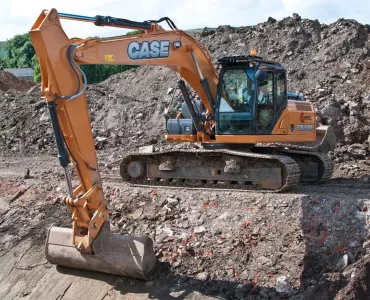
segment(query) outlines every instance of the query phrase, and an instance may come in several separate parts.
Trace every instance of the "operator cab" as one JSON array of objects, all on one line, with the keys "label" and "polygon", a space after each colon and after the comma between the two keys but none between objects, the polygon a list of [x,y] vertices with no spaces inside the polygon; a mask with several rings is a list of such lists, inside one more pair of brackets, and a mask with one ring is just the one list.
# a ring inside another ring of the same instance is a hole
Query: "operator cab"
[{"label": "operator cab", "polygon": [[225,57],[218,60],[221,66],[216,103],[216,135],[239,135],[270,134],[275,126],[276,122],[284,110],[287,104],[286,75],[283,66],[275,62],[264,60],[260,57],[256,56],[235,56],[231,57]]}]

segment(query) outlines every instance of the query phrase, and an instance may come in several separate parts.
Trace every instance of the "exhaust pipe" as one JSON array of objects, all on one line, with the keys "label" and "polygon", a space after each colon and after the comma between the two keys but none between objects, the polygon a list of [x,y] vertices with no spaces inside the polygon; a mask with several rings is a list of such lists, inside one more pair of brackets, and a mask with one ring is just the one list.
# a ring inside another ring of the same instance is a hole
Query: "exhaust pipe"
[{"label": "exhaust pipe", "polygon": [[151,238],[147,237],[137,237],[120,235],[111,233],[109,223],[105,222],[99,234],[92,244],[94,254],[88,254],[79,252],[75,247],[72,242],[73,233],[72,229],[56,227],[52,227],[48,229],[45,251],[47,260],[52,264],[67,267],[92,271],[96,271],[111,274],[149,280],[155,277],[158,262],[153,251],[153,242]]}]

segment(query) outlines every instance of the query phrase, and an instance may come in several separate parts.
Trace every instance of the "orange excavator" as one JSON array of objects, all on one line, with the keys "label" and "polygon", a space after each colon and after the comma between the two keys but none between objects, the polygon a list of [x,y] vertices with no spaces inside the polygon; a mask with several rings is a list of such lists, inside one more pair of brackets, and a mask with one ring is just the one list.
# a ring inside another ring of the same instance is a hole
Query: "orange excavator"
[{"label": "orange excavator", "polygon": [[[287,92],[286,72],[281,64],[261,58],[254,52],[246,56],[223,57],[218,60],[220,71],[216,71],[208,51],[193,37],[178,29],[169,18],[139,22],[105,16],[90,17],[59,13],[54,9],[42,11],[29,33],[40,65],[42,83],[41,92],[48,108],[57,146],[60,164],[64,168],[69,192],[65,200],[72,214],[73,229],[53,227],[49,229],[46,247],[46,255],[49,262],[60,265],[146,279],[153,277],[156,269],[156,261],[151,238],[124,236],[110,233],[109,228],[107,203],[104,196],[85,96],[87,80],[80,66],[84,64],[154,65],[169,67],[178,74],[178,87],[184,99],[181,109],[175,118],[170,118],[166,114],[167,141],[173,143],[200,143],[202,147],[191,149],[153,148],[128,154],[121,160],[120,173],[123,179],[131,184],[189,186],[212,188],[282,191],[289,189],[301,180],[314,182],[330,178],[333,169],[331,161],[325,153],[334,147],[335,137],[330,127],[317,127],[315,110],[313,105]],[[63,30],[59,19],[66,19],[93,23],[98,26],[108,26],[140,30],[136,35],[105,38],[69,39]],[[70,163],[74,167],[80,184],[73,188],[69,174]],[[159,25],[165,21],[169,27],[168,31]],[[199,101],[193,96],[194,92],[199,96]]]}]

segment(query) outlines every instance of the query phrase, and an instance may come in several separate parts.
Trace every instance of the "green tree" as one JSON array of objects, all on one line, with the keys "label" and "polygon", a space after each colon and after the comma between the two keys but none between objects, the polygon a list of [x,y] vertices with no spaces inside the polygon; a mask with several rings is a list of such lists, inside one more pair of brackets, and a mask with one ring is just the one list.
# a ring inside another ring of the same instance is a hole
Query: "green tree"
[{"label": "green tree", "polygon": [[[6,41],[3,47],[3,51],[5,52],[5,56],[0,59],[0,68],[34,68],[34,79],[37,83],[41,81],[40,67],[29,34],[25,33],[26,34],[17,35]],[[124,65],[82,65],[82,69],[85,73],[89,83],[97,83],[103,81],[113,74],[120,73],[132,68],[136,68],[138,66]],[[141,30],[135,30],[126,33],[126,35],[133,35],[145,32]]]},{"label": "green tree", "polygon": [[3,47],[3,51],[6,53],[3,59],[5,63],[5,68],[33,68],[32,61],[35,54],[35,51],[28,33],[26,33],[21,35],[17,35],[10,39],[6,41]]},{"label": "green tree", "polygon": [[133,30],[135,31],[130,31],[126,33],[127,36],[132,35],[141,34],[139,33],[144,33],[144,31],[142,30]]},{"label": "green tree", "polygon": [[[139,66],[131,65],[82,65],[81,67],[85,74],[87,78],[88,83],[98,83],[103,81],[109,77],[110,76],[115,74],[120,73],[132,68],[136,68]],[[139,30],[133,30],[135,31],[130,31],[125,34],[127,35],[133,35],[142,33],[145,31]],[[98,37],[94,37],[97,38],[98,40]]]},{"label": "green tree", "polygon": [[34,81],[37,82],[41,82],[41,79],[40,66],[36,55],[34,55],[32,59],[32,63],[34,68]]}]

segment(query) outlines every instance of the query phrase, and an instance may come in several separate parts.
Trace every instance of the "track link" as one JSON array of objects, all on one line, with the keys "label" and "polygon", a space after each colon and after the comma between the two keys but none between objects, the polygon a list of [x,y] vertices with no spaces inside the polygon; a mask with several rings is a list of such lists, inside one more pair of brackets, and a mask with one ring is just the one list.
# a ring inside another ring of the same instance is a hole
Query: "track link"
[{"label": "track link", "polygon": [[256,149],[266,149],[268,153],[277,153],[285,155],[288,155],[294,159],[295,156],[310,158],[310,157],[315,158],[320,162],[319,171],[319,178],[316,182],[327,180],[331,178],[334,170],[334,166],[332,160],[324,153],[316,152],[314,148],[309,147],[300,145],[296,145],[292,144],[288,145],[279,143],[274,143],[269,146],[263,145],[257,145]]},{"label": "track link", "polygon": [[290,149],[279,149],[278,152],[281,153],[285,153],[289,155],[294,159],[294,155],[298,155],[308,157],[314,157],[320,161],[319,172],[319,179],[316,181],[322,181],[330,179],[332,175],[334,170],[334,166],[332,161],[326,154],[315,152],[305,151]]},{"label": "track link", "polygon": [[189,179],[183,178],[170,178],[166,177],[160,178],[148,178],[146,174],[141,178],[132,178],[129,174],[128,169],[128,165],[132,162],[137,160],[151,162],[156,159],[166,156],[175,159],[180,158],[184,160],[197,158],[200,165],[202,160],[214,157],[232,157],[236,159],[244,159],[249,163],[255,160],[258,167],[257,161],[277,165],[282,169],[282,185],[274,190],[265,190],[271,192],[279,192],[288,190],[298,184],[300,176],[300,170],[298,165],[295,160],[286,155],[270,154],[256,153],[244,151],[238,151],[222,149],[218,150],[192,149],[181,149],[179,150],[163,150],[151,153],[132,153],[125,156],[122,160],[120,167],[120,173],[123,180],[135,185],[152,186],[174,186],[188,188],[190,187],[207,188],[249,190],[262,190],[258,185],[250,184],[245,184],[245,182],[235,182],[235,179],[231,180],[212,180],[212,178],[202,179],[193,179],[189,184]]}]

